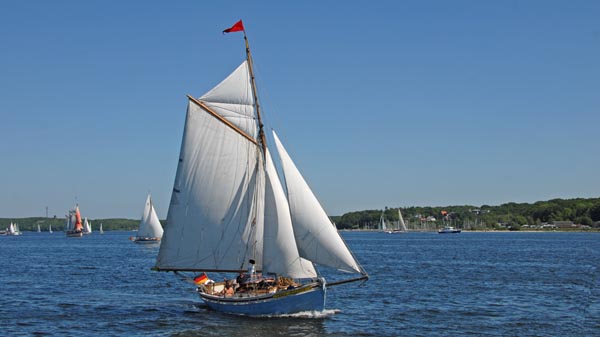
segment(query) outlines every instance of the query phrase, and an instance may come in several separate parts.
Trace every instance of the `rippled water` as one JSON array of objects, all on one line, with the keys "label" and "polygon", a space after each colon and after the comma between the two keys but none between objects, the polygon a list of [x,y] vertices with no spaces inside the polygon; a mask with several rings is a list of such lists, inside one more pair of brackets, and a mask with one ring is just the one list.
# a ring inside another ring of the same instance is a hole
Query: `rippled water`
[{"label": "rippled water", "polygon": [[0,237],[0,336],[102,336],[111,335],[134,336],[441,336],[600,336],[600,233],[467,233],[444,235],[429,233],[390,234],[345,232],[343,236],[372,278],[363,287],[355,284],[329,288],[325,312],[276,318],[248,318],[215,313],[206,308],[190,286],[169,273],[151,272],[159,246],[135,245],[127,240],[131,233],[113,232],[81,238],[66,238],[63,233],[26,233],[19,237]]}]

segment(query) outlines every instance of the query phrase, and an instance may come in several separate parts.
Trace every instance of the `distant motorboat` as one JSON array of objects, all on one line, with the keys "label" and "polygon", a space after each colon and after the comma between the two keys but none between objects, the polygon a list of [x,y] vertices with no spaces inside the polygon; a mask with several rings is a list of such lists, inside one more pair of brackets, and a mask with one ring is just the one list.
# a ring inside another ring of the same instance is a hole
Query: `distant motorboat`
[{"label": "distant motorboat", "polygon": [[461,229],[452,227],[453,226],[445,226],[445,227],[439,230],[438,231],[439,234],[450,234],[461,233]]}]

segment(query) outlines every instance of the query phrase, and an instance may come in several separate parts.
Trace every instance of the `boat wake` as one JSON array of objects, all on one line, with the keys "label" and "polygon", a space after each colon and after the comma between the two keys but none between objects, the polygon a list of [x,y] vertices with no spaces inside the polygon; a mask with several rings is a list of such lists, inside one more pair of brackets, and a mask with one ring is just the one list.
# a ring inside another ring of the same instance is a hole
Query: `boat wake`
[{"label": "boat wake", "polygon": [[267,317],[288,318],[301,318],[320,319],[330,317],[342,311],[338,309],[327,309],[329,310],[317,311],[307,311],[290,314],[267,315],[261,316],[262,317]]}]

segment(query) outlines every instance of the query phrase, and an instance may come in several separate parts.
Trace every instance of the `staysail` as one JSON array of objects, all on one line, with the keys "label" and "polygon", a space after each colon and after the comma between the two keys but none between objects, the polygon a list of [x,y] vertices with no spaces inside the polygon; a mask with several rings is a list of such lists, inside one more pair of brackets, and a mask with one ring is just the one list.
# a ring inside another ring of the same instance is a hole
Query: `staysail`
[{"label": "staysail", "polygon": [[266,156],[266,168],[265,168],[267,180],[265,194],[264,239],[264,246],[263,250],[264,256],[263,268],[267,271],[294,278],[311,278],[317,276],[316,272],[312,263],[300,257],[294,236],[291,217],[288,203],[276,170],[269,152],[267,149]]},{"label": "staysail", "polygon": [[315,263],[337,269],[342,271],[364,273],[362,269],[356,261],[322,207],[280,141],[275,132],[273,134],[281,162],[285,180],[296,242],[301,256]]}]

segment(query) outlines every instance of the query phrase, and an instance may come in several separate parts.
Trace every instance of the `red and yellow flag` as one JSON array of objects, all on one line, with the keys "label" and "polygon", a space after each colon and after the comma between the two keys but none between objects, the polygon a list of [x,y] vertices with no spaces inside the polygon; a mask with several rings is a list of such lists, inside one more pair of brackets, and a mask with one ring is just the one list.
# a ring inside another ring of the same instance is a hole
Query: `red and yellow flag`
[{"label": "red and yellow flag", "polygon": [[202,273],[194,278],[194,283],[198,285],[202,285],[206,283],[209,280],[207,275],[206,273]]}]

